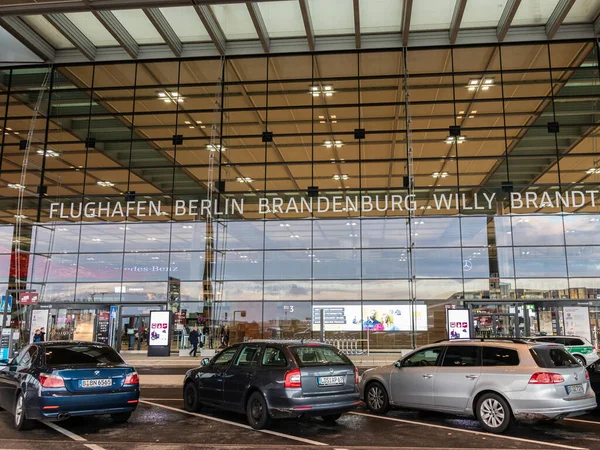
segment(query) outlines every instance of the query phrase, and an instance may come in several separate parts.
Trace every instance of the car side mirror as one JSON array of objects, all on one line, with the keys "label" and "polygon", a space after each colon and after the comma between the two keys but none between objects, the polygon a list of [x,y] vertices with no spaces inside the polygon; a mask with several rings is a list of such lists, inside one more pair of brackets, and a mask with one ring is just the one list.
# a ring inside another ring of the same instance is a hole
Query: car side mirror
[{"label": "car side mirror", "polygon": [[402,367],[402,361],[400,360],[398,361],[397,361],[394,363],[395,367],[400,368]]},{"label": "car side mirror", "polygon": [[208,358],[203,358],[200,363],[201,366],[206,366],[210,364],[210,359]]}]

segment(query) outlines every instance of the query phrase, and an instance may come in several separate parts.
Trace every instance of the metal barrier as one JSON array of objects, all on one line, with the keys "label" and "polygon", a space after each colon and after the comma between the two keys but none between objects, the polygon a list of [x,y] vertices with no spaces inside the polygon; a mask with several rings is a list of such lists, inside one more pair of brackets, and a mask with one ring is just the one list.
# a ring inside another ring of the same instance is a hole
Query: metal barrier
[{"label": "metal barrier", "polygon": [[[336,338],[334,339],[326,339],[325,342],[326,343],[333,345],[345,354],[350,355],[356,355],[369,354],[370,352],[369,339],[352,339]],[[363,349],[361,344],[364,342],[366,343],[366,349]]]}]

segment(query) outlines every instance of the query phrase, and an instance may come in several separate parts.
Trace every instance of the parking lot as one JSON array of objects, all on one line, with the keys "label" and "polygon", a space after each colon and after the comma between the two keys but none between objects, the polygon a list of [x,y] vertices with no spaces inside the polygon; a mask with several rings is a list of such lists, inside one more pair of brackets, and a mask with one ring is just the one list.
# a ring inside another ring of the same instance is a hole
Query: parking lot
[{"label": "parking lot", "polygon": [[206,408],[198,414],[186,412],[182,409],[181,392],[180,388],[142,388],[141,403],[128,424],[114,425],[108,417],[71,419],[57,424],[37,424],[33,430],[19,433],[12,428],[11,417],[6,411],[0,411],[0,449],[35,449],[54,450],[89,449],[93,450],[202,448],[207,449],[302,449],[328,445],[333,449],[435,448],[504,449],[600,449],[600,411],[574,419],[534,425],[518,425],[502,436],[483,433],[475,420],[438,414],[407,411],[392,411],[386,416],[373,416],[362,406],[355,412],[344,415],[336,425],[327,425],[319,419],[275,422],[270,430],[258,431],[251,430],[243,416]]}]

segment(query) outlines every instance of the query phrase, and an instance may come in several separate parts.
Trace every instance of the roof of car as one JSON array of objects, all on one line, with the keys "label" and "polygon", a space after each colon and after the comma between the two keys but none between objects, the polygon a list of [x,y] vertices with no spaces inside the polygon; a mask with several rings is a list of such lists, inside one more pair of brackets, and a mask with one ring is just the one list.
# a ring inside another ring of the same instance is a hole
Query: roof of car
[{"label": "roof of car", "polygon": [[56,340],[58,341],[53,341],[33,342],[32,344],[44,346],[65,345],[94,345],[107,346],[107,344],[102,343],[98,342],[88,341],[62,341]]},{"label": "roof of car", "polygon": [[585,339],[585,338],[581,336],[571,335],[546,335],[542,336],[529,336],[525,339],[537,339],[556,338],[570,338]]},{"label": "roof of car", "polygon": [[520,345],[535,346],[540,344],[531,340],[520,339],[506,338],[474,338],[472,339],[461,339],[449,340],[447,339],[438,341],[433,345],[437,344],[456,345],[470,345],[477,344],[481,346],[498,346],[499,344],[510,345]]},{"label": "roof of car", "polygon": [[295,340],[287,340],[265,339],[253,339],[244,343],[263,343],[275,345],[285,345],[283,346],[292,345],[316,345],[331,346],[331,344],[324,343],[312,341],[300,340],[301,339]]}]

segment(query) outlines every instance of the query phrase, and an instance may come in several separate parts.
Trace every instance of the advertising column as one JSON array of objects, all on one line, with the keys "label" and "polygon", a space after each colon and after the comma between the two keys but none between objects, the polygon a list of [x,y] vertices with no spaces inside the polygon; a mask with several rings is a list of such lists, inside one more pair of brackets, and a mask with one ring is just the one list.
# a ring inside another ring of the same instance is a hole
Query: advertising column
[{"label": "advertising column", "polygon": [[171,326],[172,321],[171,319],[172,311],[150,311],[150,323],[148,352],[148,356],[170,356]]}]

